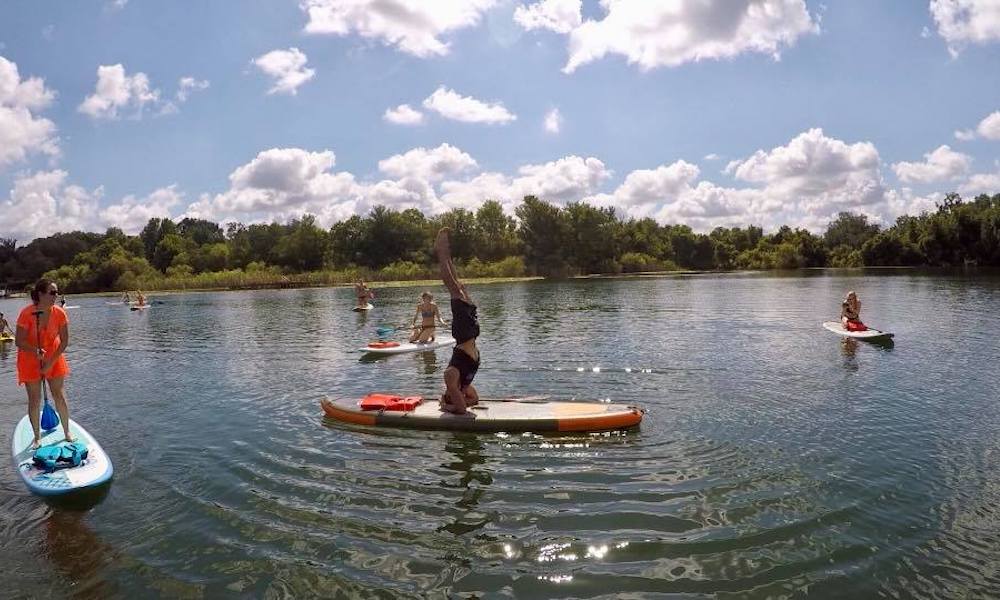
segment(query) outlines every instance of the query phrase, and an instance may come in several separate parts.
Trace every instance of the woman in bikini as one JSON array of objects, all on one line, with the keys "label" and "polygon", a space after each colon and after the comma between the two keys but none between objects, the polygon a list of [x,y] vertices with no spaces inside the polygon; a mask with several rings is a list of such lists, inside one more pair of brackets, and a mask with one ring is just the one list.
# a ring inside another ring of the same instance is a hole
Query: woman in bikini
[{"label": "woman in bikini", "polygon": [[849,290],[842,304],[841,320],[844,327],[848,332],[865,331],[868,329],[860,319],[861,304],[855,292]]},{"label": "woman in bikini", "polygon": [[472,301],[465,287],[458,279],[450,253],[449,228],[445,227],[440,230],[435,241],[434,248],[438,259],[442,280],[449,291],[452,315],[451,328],[456,344],[450,362],[444,373],[444,379],[446,390],[441,399],[441,409],[459,415],[471,414],[466,410],[479,402],[478,392],[472,383],[480,365],[480,355],[476,342],[480,332],[476,306]]},{"label": "woman in bikini", "polygon": [[356,294],[358,308],[364,308],[368,305],[368,300],[374,298],[374,294],[372,290],[368,288],[364,281],[362,279],[358,279],[354,286]]},{"label": "woman in bikini", "polygon": [[436,324],[448,325],[441,317],[438,306],[433,301],[433,295],[426,291],[421,294],[422,302],[417,305],[413,320],[413,330],[409,340],[412,343],[426,343],[434,340],[435,336]]},{"label": "woman in bikini", "polygon": [[57,284],[47,279],[40,279],[31,291],[32,302],[20,312],[16,323],[17,369],[18,383],[25,385],[28,398],[28,412],[34,435],[33,448],[40,444],[40,415],[43,378],[51,390],[56,410],[60,418],[66,441],[74,441],[69,429],[70,419],[68,404],[64,391],[64,378],[70,371],[64,353],[69,343],[68,318],[65,310],[55,305],[58,289]]}]

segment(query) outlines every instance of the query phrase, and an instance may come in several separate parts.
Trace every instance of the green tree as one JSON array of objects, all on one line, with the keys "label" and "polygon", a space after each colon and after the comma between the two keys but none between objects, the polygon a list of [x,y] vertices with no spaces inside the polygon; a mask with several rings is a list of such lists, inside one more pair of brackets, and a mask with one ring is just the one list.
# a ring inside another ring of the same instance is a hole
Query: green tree
[{"label": "green tree", "polygon": [[867,215],[844,212],[840,212],[834,220],[829,223],[823,237],[826,246],[831,249],[843,245],[853,249],[860,250],[864,243],[879,233],[879,226],[874,223],[869,223]]},{"label": "green tree", "polygon": [[523,245],[525,262],[529,271],[543,275],[561,276],[566,274],[568,267],[565,251],[570,234],[568,222],[560,208],[540,200],[534,196],[526,196],[515,212],[520,222],[518,232],[519,237]]},{"label": "green tree", "polygon": [[505,214],[502,205],[494,200],[488,200],[479,207],[476,213],[477,246],[475,252],[479,259],[487,261],[495,261],[518,254],[520,250],[517,234],[517,225],[515,219]]}]

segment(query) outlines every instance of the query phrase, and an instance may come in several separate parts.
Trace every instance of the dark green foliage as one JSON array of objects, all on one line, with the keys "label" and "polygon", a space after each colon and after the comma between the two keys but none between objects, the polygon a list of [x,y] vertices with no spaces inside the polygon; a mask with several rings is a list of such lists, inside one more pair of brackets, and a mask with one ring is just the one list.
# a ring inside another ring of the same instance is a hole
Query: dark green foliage
[{"label": "dark green foliage", "polygon": [[864,215],[840,213],[820,236],[784,225],[766,236],[760,226],[717,228],[708,234],[697,233],[685,225],[661,225],[650,218],[621,220],[614,210],[577,202],[561,207],[528,195],[510,217],[498,201],[486,201],[474,212],[458,208],[430,218],[413,208],[400,211],[377,205],[366,216],[353,216],[324,230],[310,214],[283,224],[226,224],[226,229],[202,219],[151,219],[138,236],[129,236],[116,227],[100,233],[69,232],[38,239],[18,249],[14,239],[0,238],[0,286],[22,286],[48,273],[70,292],[136,288],[140,283],[203,277],[207,274],[224,274],[218,281],[238,279],[241,273],[265,273],[275,278],[319,271],[374,269],[389,277],[423,277],[435,271],[432,242],[438,227],[450,227],[453,255],[467,276],[504,276],[530,274],[550,276],[683,269],[789,269],[813,267],[1000,265],[1000,195],[981,195],[969,203],[956,194],[947,195],[934,213],[900,217],[892,227],[881,229]]}]

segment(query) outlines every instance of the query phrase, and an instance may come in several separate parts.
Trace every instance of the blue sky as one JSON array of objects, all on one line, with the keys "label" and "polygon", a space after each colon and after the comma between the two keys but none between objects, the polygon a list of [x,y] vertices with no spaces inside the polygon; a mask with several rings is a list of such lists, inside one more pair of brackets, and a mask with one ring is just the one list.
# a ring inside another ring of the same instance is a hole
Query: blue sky
[{"label": "blue sky", "polygon": [[621,214],[689,224],[701,231],[721,225],[794,225],[819,229],[840,210],[863,212],[882,222],[931,208],[945,191],[1000,193],[1000,8],[995,0],[935,0],[924,2],[761,0],[542,0],[331,0],[210,2],[90,1],[59,3],[16,0],[0,5],[0,234],[21,240],[77,228],[101,230],[114,224],[135,233],[150,216],[197,216],[220,221],[283,220],[310,212],[325,225],[380,204],[434,213],[497,198],[510,210],[529,192],[558,203],[579,200],[616,207]]}]

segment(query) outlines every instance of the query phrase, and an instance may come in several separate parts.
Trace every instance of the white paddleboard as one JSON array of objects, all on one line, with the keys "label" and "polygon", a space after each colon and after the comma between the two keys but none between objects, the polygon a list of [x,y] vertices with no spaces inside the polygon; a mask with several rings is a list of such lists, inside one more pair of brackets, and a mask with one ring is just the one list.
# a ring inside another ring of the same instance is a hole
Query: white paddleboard
[{"label": "white paddleboard", "polygon": [[489,432],[502,431],[515,432],[520,431],[551,432],[560,431],[595,432],[630,428],[639,425],[644,414],[643,410],[633,406],[594,402],[567,402],[521,399],[499,400],[482,400],[465,415],[456,415],[441,411],[437,398],[425,398],[422,404],[409,411],[364,411],[356,399],[324,399],[320,402],[325,415],[334,420],[361,425],[385,427]]},{"label": "white paddleboard", "polygon": [[418,352],[433,351],[438,349],[455,345],[456,341],[451,335],[438,335],[434,341],[423,343],[401,343],[397,346],[378,348],[367,346],[359,350],[363,352],[375,354],[383,354],[388,355]]},{"label": "white paddleboard", "polygon": [[1,336],[0,337],[0,343],[14,342],[15,341],[15,337],[7,335],[3,335]]},{"label": "white paddleboard", "polygon": [[[85,443],[88,450],[88,457],[80,466],[55,470],[51,473],[46,473],[34,465],[32,458],[34,451],[30,448],[33,436],[29,419],[26,414],[15,427],[12,442],[12,454],[15,467],[25,484],[32,493],[45,496],[61,495],[101,485],[111,479],[113,474],[113,467],[110,459],[96,440],[84,428],[74,421],[70,420],[70,430],[76,439]],[[61,425],[52,430],[43,433],[41,445],[53,445],[65,440]]]},{"label": "white paddleboard", "polygon": [[132,305],[130,306],[130,310],[135,311],[145,310],[151,307],[147,304],[145,305]]},{"label": "white paddleboard", "polygon": [[368,303],[363,307],[355,306],[352,310],[356,312],[371,310],[375,307],[370,303]]},{"label": "white paddleboard", "polygon": [[888,340],[892,338],[895,334],[869,328],[868,330],[854,332],[846,330],[843,326],[841,322],[824,322],[822,325],[825,329],[842,336],[871,341]]}]

